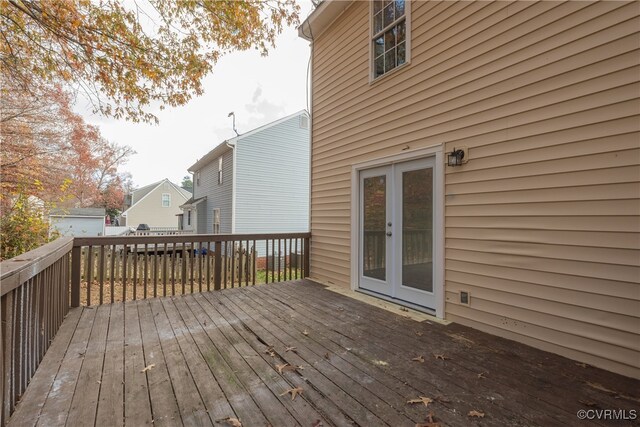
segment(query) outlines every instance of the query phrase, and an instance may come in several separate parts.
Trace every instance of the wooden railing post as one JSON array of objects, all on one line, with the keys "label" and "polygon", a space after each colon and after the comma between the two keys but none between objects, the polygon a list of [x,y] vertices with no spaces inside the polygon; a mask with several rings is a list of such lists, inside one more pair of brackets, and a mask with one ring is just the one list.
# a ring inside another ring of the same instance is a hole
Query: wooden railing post
[{"label": "wooden railing post", "polygon": [[222,270],[222,253],[221,255],[222,241],[215,241],[215,248],[214,252],[215,256],[214,261],[214,290],[221,290]]},{"label": "wooden railing post", "polygon": [[307,237],[304,240],[304,267],[303,278],[309,277],[310,261],[310,239],[311,238]]},{"label": "wooden railing post", "polygon": [[80,293],[81,271],[81,246],[74,246],[72,250],[71,265],[72,274],[71,275],[71,307],[80,307]]}]

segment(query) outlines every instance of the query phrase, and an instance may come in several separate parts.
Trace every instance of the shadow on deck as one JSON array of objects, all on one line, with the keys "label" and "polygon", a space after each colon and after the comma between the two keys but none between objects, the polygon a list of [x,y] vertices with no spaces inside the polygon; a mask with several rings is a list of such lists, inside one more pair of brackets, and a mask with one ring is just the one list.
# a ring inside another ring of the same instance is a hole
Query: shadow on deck
[{"label": "shadow on deck", "polygon": [[[229,418],[239,418],[244,426],[414,425],[432,420],[440,425],[570,425],[582,423],[575,414],[582,409],[638,409],[638,381],[576,363],[568,359],[454,324],[446,326],[428,321],[418,322],[333,292],[313,282],[306,280],[188,295],[72,309],[8,423],[12,425],[73,426],[84,425],[224,425]],[[297,388],[301,393],[293,398],[290,390]],[[424,403],[407,403],[425,396]]]}]

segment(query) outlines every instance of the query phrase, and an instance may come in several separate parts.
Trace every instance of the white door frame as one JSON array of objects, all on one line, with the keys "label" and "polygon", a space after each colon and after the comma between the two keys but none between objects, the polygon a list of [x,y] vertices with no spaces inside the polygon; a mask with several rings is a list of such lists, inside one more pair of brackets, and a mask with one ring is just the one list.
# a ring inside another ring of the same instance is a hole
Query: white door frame
[{"label": "white door frame", "polygon": [[359,176],[361,170],[428,157],[435,157],[434,176],[434,250],[433,259],[434,273],[435,315],[439,318],[444,318],[444,189],[444,157],[443,144],[434,145],[414,150],[409,150],[397,155],[390,155],[373,160],[352,165],[351,178],[351,262],[350,281],[352,290],[358,290],[360,249],[359,240],[360,216],[360,196],[359,192],[360,180]]}]

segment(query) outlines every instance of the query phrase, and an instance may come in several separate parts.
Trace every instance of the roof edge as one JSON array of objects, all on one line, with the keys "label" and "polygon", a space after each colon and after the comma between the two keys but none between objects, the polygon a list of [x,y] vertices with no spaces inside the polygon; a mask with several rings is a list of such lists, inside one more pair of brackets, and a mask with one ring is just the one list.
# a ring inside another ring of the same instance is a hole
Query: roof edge
[{"label": "roof edge", "polygon": [[317,7],[302,23],[298,28],[298,36],[312,43],[314,38],[322,34],[355,0],[323,0]]}]

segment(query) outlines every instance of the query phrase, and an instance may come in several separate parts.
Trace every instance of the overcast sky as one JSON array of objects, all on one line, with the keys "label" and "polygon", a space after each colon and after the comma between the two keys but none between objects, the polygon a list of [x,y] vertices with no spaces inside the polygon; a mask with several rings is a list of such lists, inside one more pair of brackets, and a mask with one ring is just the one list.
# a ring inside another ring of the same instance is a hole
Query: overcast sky
[{"label": "overcast sky", "polygon": [[[271,49],[267,57],[261,57],[256,51],[234,52],[220,59],[211,74],[204,81],[205,94],[191,100],[187,105],[154,112],[160,119],[159,125],[137,124],[121,120],[106,119],[91,113],[91,109],[79,100],[76,109],[90,123],[99,126],[101,133],[109,140],[132,147],[137,152],[121,170],[131,172],[135,186],[140,187],[167,178],[178,184],[188,175],[187,168],[222,141],[235,135],[232,129],[232,119],[226,116],[232,111],[236,113],[236,128],[242,133],[306,108],[306,93],[307,67],[310,51],[308,42],[298,37],[296,28],[291,27],[285,29],[277,40],[275,49]],[[298,0],[301,7],[301,21],[305,19],[312,6],[310,0]]]}]

